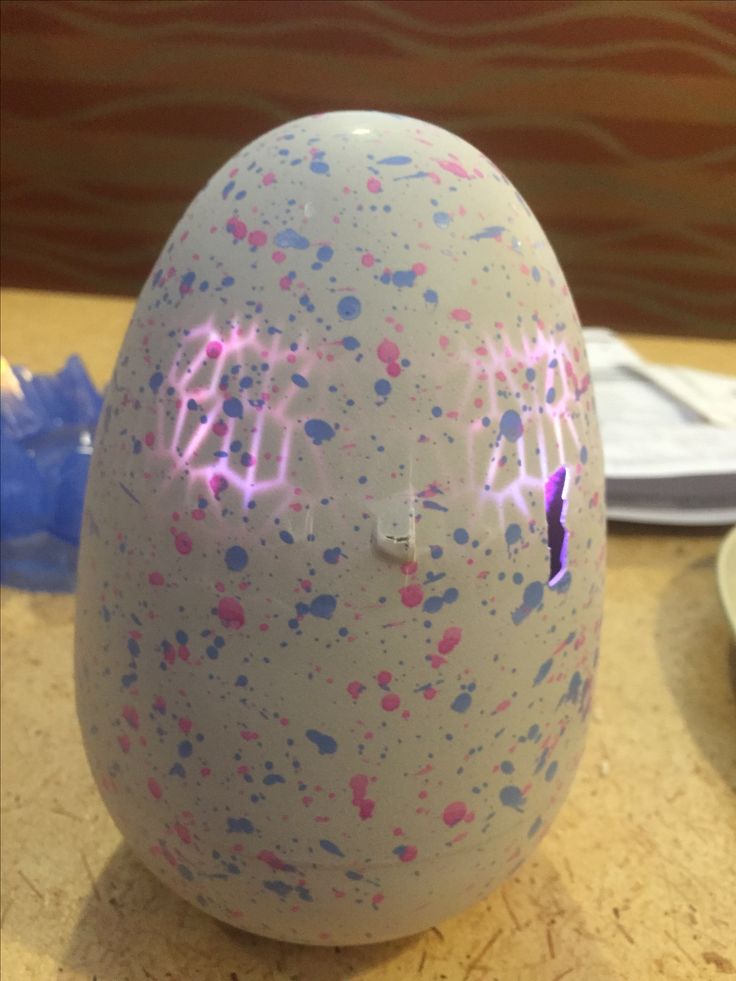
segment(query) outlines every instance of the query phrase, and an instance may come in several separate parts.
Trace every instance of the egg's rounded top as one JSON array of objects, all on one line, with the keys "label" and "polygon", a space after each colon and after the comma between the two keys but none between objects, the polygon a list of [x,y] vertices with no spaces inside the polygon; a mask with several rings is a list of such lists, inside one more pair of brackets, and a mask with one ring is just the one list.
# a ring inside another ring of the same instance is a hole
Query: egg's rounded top
[{"label": "egg's rounded top", "polygon": [[[490,507],[486,534],[500,535],[507,504],[544,526],[544,483],[557,468],[578,460],[588,426],[587,372],[579,322],[565,279],[543,231],[519,193],[492,162],[470,144],[438,127],[406,116],[347,110],[308,117],[283,125],[247,146],[218,171],[191,204],[172,234],[143,289],[115,376],[120,389],[135,389],[143,410],[156,412],[156,423],[140,433],[158,466],[157,487],[184,482],[188,497],[203,495],[230,508],[253,508],[262,500],[256,521],[279,519],[291,537],[307,539],[319,521],[355,524],[354,510],[370,512],[373,539],[387,557],[404,558],[429,547],[458,501],[478,515]],[[325,520],[326,501],[342,499]]]}]

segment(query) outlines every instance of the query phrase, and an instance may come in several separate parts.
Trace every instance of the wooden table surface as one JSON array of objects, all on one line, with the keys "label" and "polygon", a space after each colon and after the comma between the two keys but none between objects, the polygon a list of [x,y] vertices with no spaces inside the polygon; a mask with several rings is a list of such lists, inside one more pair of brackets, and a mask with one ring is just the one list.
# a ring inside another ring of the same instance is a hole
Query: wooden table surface
[{"label": "wooden table surface", "polygon": [[[99,981],[259,981],[263,979],[342,981],[348,978],[435,981],[632,981],[718,978],[736,974],[736,713],[733,643],[717,597],[714,562],[725,529],[675,530],[612,525],[600,675],[586,752],[569,798],[549,835],[515,877],[483,903],[419,936],[379,945],[353,948],[311,948],[272,942],[224,926],[174,897],[132,856],[106,813],[88,770],[74,711],[72,674],[73,598],[2,590],[2,975],[5,981],[95,978]],[[133,305],[130,299],[5,290],[2,296],[2,351],[9,360],[40,372],[57,370],[70,352],[81,353],[98,385],[107,381]],[[632,343],[648,358],[736,373],[736,343],[636,336]]]}]

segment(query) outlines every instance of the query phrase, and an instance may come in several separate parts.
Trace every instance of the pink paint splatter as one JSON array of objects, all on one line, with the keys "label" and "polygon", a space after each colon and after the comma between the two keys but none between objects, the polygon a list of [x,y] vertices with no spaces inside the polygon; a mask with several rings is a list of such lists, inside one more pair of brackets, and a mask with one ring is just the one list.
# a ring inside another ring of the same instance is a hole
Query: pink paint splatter
[{"label": "pink paint splatter", "polygon": [[166,584],[163,576],[159,571],[154,571],[149,574],[148,579],[150,585],[155,586],[160,586]]},{"label": "pink paint splatter", "polygon": [[221,622],[224,627],[232,629],[241,629],[245,622],[244,611],[240,603],[233,597],[224,597],[219,602],[217,612]]},{"label": "pink paint splatter", "polygon": [[235,216],[233,216],[227,221],[226,230],[233,235],[234,239],[241,240],[247,236],[247,226],[242,220]]},{"label": "pink paint splatter", "polygon": [[347,690],[351,697],[356,701],[365,689],[364,685],[358,681],[353,681],[347,684]]},{"label": "pink paint splatter", "polygon": [[442,169],[462,179],[471,179],[471,175],[457,162],[453,160],[439,160],[439,164]]},{"label": "pink paint splatter", "polygon": [[175,537],[175,546],[178,552],[183,555],[188,555],[192,550],[192,541],[189,535],[185,532],[178,532]]},{"label": "pink paint splatter", "polygon": [[398,345],[394,342],[388,339],[384,338],[377,348],[377,353],[380,361],[386,364],[390,364],[398,359],[400,352]]},{"label": "pink paint splatter", "polygon": [[382,185],[380,180],[376,177],[372,177],[367,180],[366,184],[367,190],[371,193],[378,193],[382,191]]},{"label": "pink paint splatter", "polygon": [[138,711],[133,706],[125,705],[121,713],[122,716],[134,731],[138,729],[140,720]]},{"label": "pink paint splatter", "polygon": [[216,359],[221,354],[223,346],[221,342],[216,340],[213,340],[208,343],[205,350],[208,358]]},{"label": "pink paint splatter", "polygon": [[421,604],[423,600],[423,590],[420,584],[415,583],[400,588],[399,592],[402,604],[408,608],[413,608]]},{"label": "pink paint splatter", "polygon": [[453,827],[462,821],[465,817],[467,813],[467,807],[464,802],[457,801],[447,805],[444,810],[442,815],[444,823],[449,827]]},{"label": "pink paint splatter", "polygon": [[369,268],[373,266],[375,261],[374,256],[370,253],[365,253],[361,258],[361,263],[363,267]]},{"label": "pink paint splatter", "polygon": [[262,230],[254,230],[249,234],[248,239],[249,244],[255,247],[260,247],[266,244],[267,240],[267,234]]},{"label": "pink paint splatter", "polygon": [[394,849],[394,853],[398,855],[401,862],[410,862],[414,860],[418,853],[417,847],[412,845],[401,845]]},{"label": "pink paint splatter", "polygon": [[375,805],[375,801],[370,799],[366,796],[369,779],[366,775],[359,774],[350,778],[349,785],[352,791],[352,804],[358,807],[360,820],[365,820],[372,817]]},{"label": "pink paint splatter", "polygon": [[390,712],[395,711],[400,705],[400,697],[394,693],[388,693],[381,699],[381,705],[384,710]]},{"label": "pink paint splatter", "polygon": [[262,181],[263,186],[269,186],[276,182],[276,174],[272,171],[270,171],[263,176]]},{"label": "pink paint splatter", "polygon": [[451,317],[455,320],[461,322],[466,322],[471,319],[471,315],[470,311],[464,308],[456,308],[451,311]]},{"label": "pink paint splatter", "polygon": [[293,866],[288,865],[285,861],[276,854],[268,850],[263,850],[257,856],[258,860],[262,861],[274,870],[284,871],[293,870]]},{"label": "pink paint splatter", "polygon": [[219,500],[220,495],[228,486],[228,482],[226,478],[220,474],[213,474],[208,481],[209,486],[216,500]]},{"label": "pink paint splatter", "polygon": [[441,639],[438,644],[438,649],[441,654],[449,654],[460,643],[462,636],[462,629],[457,626],[449,627],[445,630]]},{"label": "pink paint splatter", "polygon": [[157,780],[152,777],[148,779],[147,784],[148,789],[152,797],[157,800],[161,798],[162,794],[162,789],[160,785]]}]

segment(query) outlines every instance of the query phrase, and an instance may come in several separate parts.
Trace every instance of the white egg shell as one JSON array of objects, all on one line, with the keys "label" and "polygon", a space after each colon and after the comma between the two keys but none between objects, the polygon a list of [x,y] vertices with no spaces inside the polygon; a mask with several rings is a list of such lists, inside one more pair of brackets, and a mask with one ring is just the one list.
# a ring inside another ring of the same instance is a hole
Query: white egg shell
[{"label": "white egg shell", "polygon": [[195,199],[173,232],[142,292],[115,369],[96,439],[80,559],[77,637],[77,705],[89,761],[107,806],[133,850],[162,881],[206,912],[255,933],[303,943],[365,943],[417,932],[482,898],[514,871],[544,834],[566,794],[583,746],[599,640],[605,542],[601,453],[581,329],[565,279],[541,227],[515,188],[479,150],[438,127],[402,116],[349,111],[301,119],[271,131],[232,158]]}]

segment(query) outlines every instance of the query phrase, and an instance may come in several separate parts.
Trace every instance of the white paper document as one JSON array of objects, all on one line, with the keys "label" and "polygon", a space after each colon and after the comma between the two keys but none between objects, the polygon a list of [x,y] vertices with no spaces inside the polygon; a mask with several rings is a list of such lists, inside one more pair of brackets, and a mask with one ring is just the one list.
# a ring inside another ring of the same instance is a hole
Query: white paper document
[{"label": "white paper document", "polygon": [[736,378],[688,368],[652,364],[645,361],[616,334],[604,328],[588,328],[584,331],[604,449],[608,514],[613,519],[670,524],[720,524],[736,522]]}]

